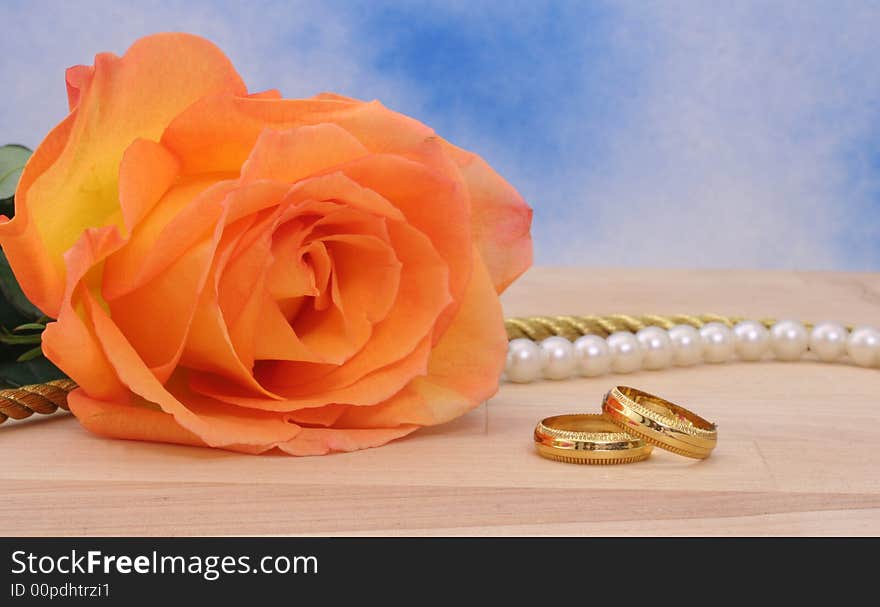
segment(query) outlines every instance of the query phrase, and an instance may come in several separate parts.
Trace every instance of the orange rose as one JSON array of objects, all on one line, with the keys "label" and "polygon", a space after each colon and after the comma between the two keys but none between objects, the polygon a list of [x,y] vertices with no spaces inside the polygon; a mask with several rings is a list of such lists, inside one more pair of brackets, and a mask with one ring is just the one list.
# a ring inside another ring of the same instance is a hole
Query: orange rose
[{"label": "orange rose", "polygon": [[372,447],[463,414],[493,394],[504,363],[506,343],[498,294],[531,264],[530,210],[513,188],[478,157],[441,140],[427,126],[380,106],[326,93],[311,99],[283,99],[274,91],[250,95],[227,58],[208,41],[184,34],[160,34],[137,41],[124,56],[98,54],[93,67],[75,66],[66,73],[71,112],[46,138],[28,163],[17,190],[15,219],[0,222],[0,241],[27,296],[47,314],[58,319],[44,331],[44,353],[81,386],[69,398],[71,409],[87,429],[105,436],[211,446],[254,453],[276,448],[299,456]]}]

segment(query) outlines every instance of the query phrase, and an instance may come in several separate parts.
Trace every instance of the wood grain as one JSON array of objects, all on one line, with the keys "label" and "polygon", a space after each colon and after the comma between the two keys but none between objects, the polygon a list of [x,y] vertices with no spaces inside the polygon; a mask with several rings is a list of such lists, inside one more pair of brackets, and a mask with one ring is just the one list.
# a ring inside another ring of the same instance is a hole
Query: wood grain
[{"label": "wood grain", "polygon": [[[0,513],[6,535],[212,535],[216,534],[451,535],[536,534],[583,535],[765,535],[880,535],[880,370],[805,362],[738,363],[526,385],[503,385],[497,396],[459,420],[377,449],[321,458],[255,457],[205,449],[106,440],[88,434],[69,416],[3,425],[0,429],[2,455]],[[628,312],[708,312],[880,324],[880,274],[534,268],[503,297],[507,315]],[[572,466],[541,459],[533,451],[530,434],[538,418],[558,413],[596,410],[603,393],[616,382],[635,385],[691,407],[719,424],[719,446],[712,458],[698,463],[658,451],[648,462],[618,467]]]}]

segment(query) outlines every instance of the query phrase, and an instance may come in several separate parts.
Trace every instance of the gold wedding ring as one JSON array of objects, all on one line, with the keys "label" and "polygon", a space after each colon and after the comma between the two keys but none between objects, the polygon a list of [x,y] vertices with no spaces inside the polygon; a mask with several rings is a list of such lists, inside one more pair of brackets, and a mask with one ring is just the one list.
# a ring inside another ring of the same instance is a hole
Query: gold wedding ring
[{"label": "gold wedding ring", "polygon": [[622,430],[661,448],[683,456],[699,459],[708,457],[717,444],[717,426],[690,411],[661,398],[631,387],[617,386],[607,393],[601,406],[607,418]]},{"label": "gold wedding ring", "polygon": [[536,427],[534,433],[535,446],[541,456],[558,461],[569,463],[602,465],[631,463],[644,460],[651,454],[652,446],[632,434],[622,431],[603,414],[569,414],[549,417],[541,421]]}]

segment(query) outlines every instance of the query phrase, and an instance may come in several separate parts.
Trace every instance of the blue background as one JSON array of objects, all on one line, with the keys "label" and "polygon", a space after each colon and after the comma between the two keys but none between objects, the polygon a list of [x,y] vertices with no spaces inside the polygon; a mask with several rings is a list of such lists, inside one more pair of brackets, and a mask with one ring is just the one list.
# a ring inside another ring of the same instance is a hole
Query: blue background
[{"label": "blue background", "polygon": [[880,263],[880,10],[878,2],[457,2],[196,2],[138,2],[82,1],[74,3],[5,1],[0,9],[3,107],[0,117],[0,139],[34,146],[67,109],[63,70],[106,50],[122,53],[136,37],[158,31],[188,31],[209,37],[227,52],[251,89],[278,88],[287,96],[308,96],[325,89],[372,100],[419,118],[456,143],[480,153],[519,189],[535,209],[536,262],[563,264],[878,270]]}]

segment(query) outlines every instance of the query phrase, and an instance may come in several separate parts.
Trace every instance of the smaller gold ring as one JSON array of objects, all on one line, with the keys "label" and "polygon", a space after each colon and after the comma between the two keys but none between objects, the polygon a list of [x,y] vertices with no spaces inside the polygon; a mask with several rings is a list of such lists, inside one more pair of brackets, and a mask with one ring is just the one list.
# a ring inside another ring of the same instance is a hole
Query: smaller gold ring
[{"label": "smaller gold ring", "polygon": [[602,465],[631,463],[645,460],[652,452],[652,446],[631,434],[622,431],[603,414],[565,414],[546,418],[537,425],[534,432],[534,438],[536,449],[541,456],[558,461],[569,463]]},{"label": "smaller gold ring", "polygon": [[606,393],[602,407],[603,411],[619,428],[661,448],[683,456],[699,459],[708,457],[717,444],[717,426],[688,410],[659,397],[631,387],[619,386]]}]

